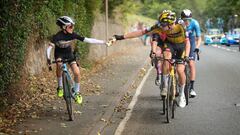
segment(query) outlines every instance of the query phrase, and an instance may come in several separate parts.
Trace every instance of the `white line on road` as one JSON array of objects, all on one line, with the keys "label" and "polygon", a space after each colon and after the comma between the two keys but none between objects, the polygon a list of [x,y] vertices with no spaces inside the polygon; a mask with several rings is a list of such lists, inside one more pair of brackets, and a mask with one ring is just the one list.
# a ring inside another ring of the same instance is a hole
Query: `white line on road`
[{"label": "white line on road", "polygon": [[117,129],[116,130],[114,135],[121,135],[124,129],[126,124],[127,124],[127,122],[130,118],[132,114],[132,111],[138,99],[138,97],[140,94],[143,86],[150,73],[153,68],[152,66],[147,72],[147,73],[144,77],[137,89],[135,95],[133,97],[131,102],[128,107],[128,112],[127,110],[125,118],[120,122],[120,123]]},{"label": "white line on road", "polygon": [[221,49],[232,52],[239,52],[236,50],[230,49],[226,47],[223,47],[219,45],[215,45],[215,44],[210,46]]}]

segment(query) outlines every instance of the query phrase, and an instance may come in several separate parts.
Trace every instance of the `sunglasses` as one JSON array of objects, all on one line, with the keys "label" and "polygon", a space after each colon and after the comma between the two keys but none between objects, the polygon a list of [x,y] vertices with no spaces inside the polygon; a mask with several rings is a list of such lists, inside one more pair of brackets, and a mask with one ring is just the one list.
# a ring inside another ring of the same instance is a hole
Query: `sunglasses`
[{"label": "sunglasses", "polygon": [[74,25],[72,25],[68,26],[69,29],[73,29],[74,27]]},{"label": "sunglasses", "polygon": [[191,18],[184,18],[183,21],[191,21]]}]

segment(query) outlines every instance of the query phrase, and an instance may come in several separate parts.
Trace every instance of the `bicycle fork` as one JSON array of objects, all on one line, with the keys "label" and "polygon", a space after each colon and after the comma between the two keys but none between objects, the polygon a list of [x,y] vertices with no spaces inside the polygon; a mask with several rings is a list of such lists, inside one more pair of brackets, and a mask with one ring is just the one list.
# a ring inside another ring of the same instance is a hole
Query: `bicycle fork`
[{"label": "bicycle fork", "polygon": [[173,66],[171,66],[170,71],[170,77],[172,77],[172,84],[173,82],[171,90],[173,91],[170,93],[174,94],[172,96],[172,100],[176,99],[175,98],[176,92],[176,83],[175,70]]}]

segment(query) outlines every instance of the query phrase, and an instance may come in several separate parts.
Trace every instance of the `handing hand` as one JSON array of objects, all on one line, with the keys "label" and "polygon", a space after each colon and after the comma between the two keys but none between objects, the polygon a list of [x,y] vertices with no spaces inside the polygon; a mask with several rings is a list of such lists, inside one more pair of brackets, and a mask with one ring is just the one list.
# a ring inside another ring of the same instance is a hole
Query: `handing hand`
[{"label": "handing hand", "polygon": [[106,44],[108,47],[112,45],[112,44],[116,42],[117,39],[116,39],[114,35],[113,37],[109,39],[106,43]]},{"label": "handing hand", "polygon": [[121,40],[125,39],[124,36],[125,35],[114,35],[115,39],[117,40]]}]

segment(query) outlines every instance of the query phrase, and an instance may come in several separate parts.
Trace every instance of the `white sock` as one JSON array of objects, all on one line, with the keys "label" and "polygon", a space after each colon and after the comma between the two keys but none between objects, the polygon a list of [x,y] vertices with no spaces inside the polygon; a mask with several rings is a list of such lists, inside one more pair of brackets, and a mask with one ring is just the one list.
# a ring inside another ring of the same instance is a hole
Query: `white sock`
[{"label": "white sock", "polygon": [[165,88],[169,87],[168,86],[168,75],[163,75],[164,87]]},{"label": "white sock", "polygon": [[75,93],[79,93],[80,89],[80,83],[74,83],[74,89]]},{"label": "white sock", "polygon": [[58,87],[62,87],[61,88],[63,87],[62,78],[63,77],[59,77],[58,79],[57,77],[58,83]]},{"label": "white sock", "polygon": [[180,86],[180,95],[184,95],[184,91],[185,85],[186,84]]}]

